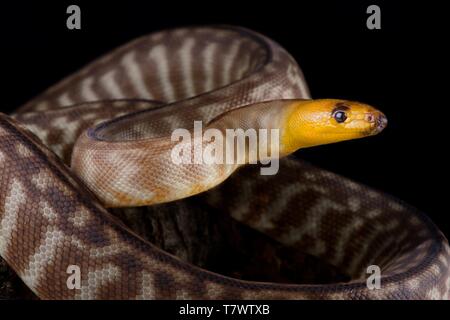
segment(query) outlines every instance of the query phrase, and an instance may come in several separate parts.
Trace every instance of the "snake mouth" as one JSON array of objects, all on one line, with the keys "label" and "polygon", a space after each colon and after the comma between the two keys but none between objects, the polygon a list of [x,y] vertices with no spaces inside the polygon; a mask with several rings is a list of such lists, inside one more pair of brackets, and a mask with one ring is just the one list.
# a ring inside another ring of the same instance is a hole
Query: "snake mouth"
[{"label": "snake mouth", "polygon": [[388,122],[387,118],[384,114],[380,113],[375,116],[375,120],[373,120],[371,128],[367,131],[365,132],[369,135],[375,135],[379,133],[386,127]]}]

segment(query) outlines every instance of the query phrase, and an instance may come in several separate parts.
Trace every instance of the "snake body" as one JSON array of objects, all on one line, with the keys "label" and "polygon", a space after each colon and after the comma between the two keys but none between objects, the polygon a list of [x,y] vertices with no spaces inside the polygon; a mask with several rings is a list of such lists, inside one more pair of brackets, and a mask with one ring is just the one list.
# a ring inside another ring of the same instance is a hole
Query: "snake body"
[{"label": "snake body", "polygon": [[[13,116],[0,115],[0,254],[33,292],[43,299],[225,299],[448,299],[450,287],[450,249],[444,236],[426,216],[408,205],[385,194],[290,157],[281,158],[279,174],[264,177],[251,165],[231,174],[237,169],[224,166],[189,166],[178,168],[161,156],[172,146],[160,140],[175,128],[191,128],[195,119],[210,123],[222,115],[242,126],[273,124],[291,99],[311,99],[302,73],[294,59],[275,42],[255,32],[235,27],[195,27],[163,31],[139,38],[115,50],[66,78],[20,108]],[[141,239],[110,214],[104,207],[139,205],[169,201],[202,192],[231,176],[226,181],[201,196],[207,203],[231,214],[233,218],[267,235],[284,245],[318,257],[344,271],[351,277],[350,282],[318,285],[263,283],[240,280],[207,271],[182,261]],[[367,269],[371,264],[381,267],[381,288],[372,291],[366,286]],[[67,288],[68,265],[79,265],[82,275],[80,289],[71,290]],[[251,116],[249,120],[237,116],[242,108]]]}]

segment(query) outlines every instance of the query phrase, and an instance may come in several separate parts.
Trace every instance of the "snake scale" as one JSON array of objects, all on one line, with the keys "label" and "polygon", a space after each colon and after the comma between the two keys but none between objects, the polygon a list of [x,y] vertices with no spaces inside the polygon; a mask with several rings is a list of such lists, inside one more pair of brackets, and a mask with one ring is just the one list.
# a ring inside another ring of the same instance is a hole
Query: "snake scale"
[{"label": "snake scale", "polygon": [[[175,166],[167,161],[167,150],[172,145],[162,138],[176,128],[191,128],[195,119],[209,123],[221,116],[240,125],[250,127],[256,122],[274,126],[292,105],[309,101],[310,95],[302,73],[294,59],[277,43],[255,32],[237,27],[215,26],[183,28],[163,31],[139,38],[111,52],[64,79],[21,107],[12,116],[0,115],[0,254],[34,293],[42,299],[394,299],[448,299],[450,286],[450,251],[446,238],[427,217],[410,206],[385,194],[288,156],[281,158],[279,172],[274,175],[263,175],[251,165],[236,171],[234,166]],[[335,266],[350,276],[350,282],[317,285],[268,283],[240,280],[210,272],[182,261],[140,238],[109,213],[105,207],[136,206],[173,200],[205,191],[220,184],[201,195],[209,204],[229,213],[234,219],[263,233],[282,244],[315,256]],[[366,267],[375,264],[381,268],[381,289],[368,290]],[[81,272],[81,289],[72,290],[67,287],[68,265],[79,265]]]}]

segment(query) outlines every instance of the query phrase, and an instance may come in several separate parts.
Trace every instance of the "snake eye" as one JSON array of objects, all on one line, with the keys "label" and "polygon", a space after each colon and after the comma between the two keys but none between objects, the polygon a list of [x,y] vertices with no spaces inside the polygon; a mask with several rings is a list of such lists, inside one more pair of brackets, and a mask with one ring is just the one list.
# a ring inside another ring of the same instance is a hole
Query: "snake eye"
[{"label": "snake eye", "polygon": [[343,111],[338,111],[333,114],[334,119],[339,123],[344,123],[347,118],[347,116],[345,112]]}]

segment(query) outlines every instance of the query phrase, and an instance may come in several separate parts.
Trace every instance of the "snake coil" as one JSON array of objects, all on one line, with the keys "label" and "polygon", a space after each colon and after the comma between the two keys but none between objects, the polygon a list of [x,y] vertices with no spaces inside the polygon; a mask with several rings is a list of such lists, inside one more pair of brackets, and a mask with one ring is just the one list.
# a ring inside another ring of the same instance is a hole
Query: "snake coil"
[{"label": "snake coil", "polygon": [[[246,29],[230,27],[196,27],[163,31],[139,38],[113,51],[63,80],[17,110],[13,116],[0,115],[0,254],[33,292],[43,299],[149,299],[182,298],[201,299],[448,299],[450,286],[450,252],[446,238],[426,216],[400,201],[372,189],[290,157],[281,159],[279,174],[263,177],[252,167],[243,168],[218,187],[204,193],[205,202],[230,213],[233,218],[264,233],[282,244],[318,257],[344,271],[352,279],[345,283],[314,285],[263,283],[239,280],[210,272],[181,261],[138,237],[110,215],[101,203],[127,202],[130,194],[139,196],[149,191],[135,188],[141,183],[135,167],[143,164],[137,161],[164,147],[149,138],[163,136],[175,128],[192,126],[194,120],[210,121],[219,115],[246,105],[279,99],[309,99],[310,95],[301,71],[292,57],[274,41]],[[145,181],[153,181],[152,196],[161,197],[178,192],[201,176],[199,171],[179,171],[164,159],[146,170]],[[71,153],[77,138],[84,135],[76,146],[81,149],[87,145],[85,130],[106,120],[110,120],[90,130],[97,139],[95,149],[81,156]],[[366,285],[366,268],[378,264],[382,273],[380,290],[369,290]],[[70,264],[79,266],[82,274],[80,290],[68,290],[66,269]],[[66,165],[71,162],[89,178],[88,186]],[[114,186],[122,186],[129,194],[115,191]],[[83,165],[88,157],[90,166]],[[215,173],[208,171],[203,178]]]}]

